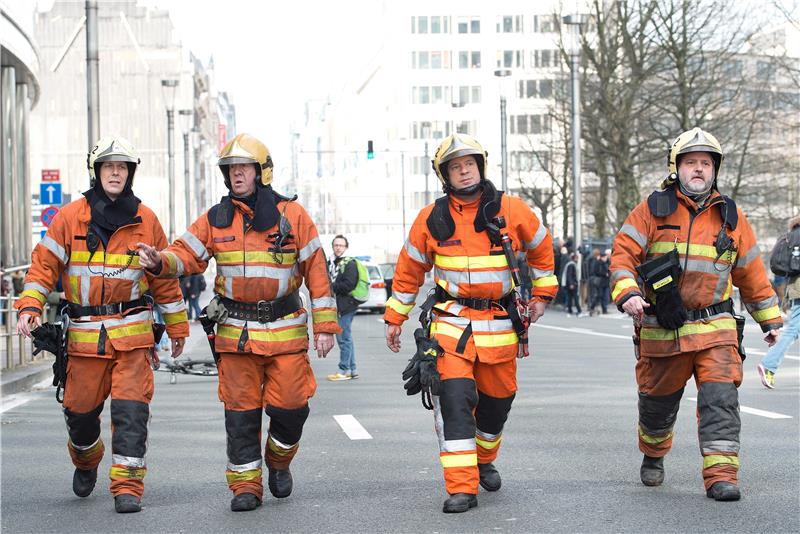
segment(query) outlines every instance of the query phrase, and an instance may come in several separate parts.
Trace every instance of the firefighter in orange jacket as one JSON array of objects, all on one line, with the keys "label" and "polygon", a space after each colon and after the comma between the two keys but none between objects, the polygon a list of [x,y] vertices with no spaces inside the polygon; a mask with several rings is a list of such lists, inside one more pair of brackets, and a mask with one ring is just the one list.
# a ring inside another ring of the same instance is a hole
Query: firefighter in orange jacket
[{"label": "firefighter in orange jacket", "polygon": [[215,296],[207,308],[207,315],[217,323],[215,350],[219,357],[219,396],[225,407],[228,463],[226,477],[234,496],[230,504],[233,511],[248,511],[260,506],[263,496],[261,443],[262,409],[271,418],[264,456],[268,469],[268,488],[275,498],[289,497],[293,484],[289,465],[298,449],[303,427],[309,413],[308,400],[315,393],[316,383],[308,356],[307,312],[301,301],[298,289],[304,281],[309,290],[314,328],[314,345],[319,357],[324,357],[333,346],[333,334],[339,333],[335,300],[331,291],[324,254],[313,221],[295,199],[281,196],[272,190],[273,163],[266,145],[246,134],[240,134],[226,144],[220,155],[219,165],[230,193],[192,224],[185,234],[161,253],[143,244],[139,247],[143,265],[160,276],[169,277],[204,272],[212,256],[216,262]]},{"label": "firefighter in orange jacket", "polygon": [[722,502],[740,499],[738,483],[740,419],[737,388],[742,380],[741,332],[737,327],[731,295],[735,284],[747,309],[766,334],[765,341],[772,346],[782,325],[778,302],[767,278],[751,226],[733,201],[717,191],[717,179],[724,154],[718,141],[708,132],[695,128],[680,135],[669,149],[669,175],[659,191],[653,193],[633,210],[615,238],[611,266],[612,295],[618,307],[634,318],[638,342],[636,373],[639,395],[638,443],[644,456],[639,475],[644,485],[659,486],[664,480],[663,458],[671,448],[680,400],[687,380],[693,375],[698,386],[698,432],[703,464],[704,485],[708,497]]},{"label": "firefighter in orange jacket", "polygon": [[16,306],[19,311],[18,332],[30,337],[31,326],[40,326],[43,304],[60,276],[68,304],[65,311],[69,317],[67,339],[68,369],[64,390],[63,407],[69,436],[68,449],[74,465],[73,492],[80,497],[87,497],[95,486],[98,466],[104,453],[99,417],[106,398],[111,395],[112,444],[111,491],[115,498],[115,510],[120,513],[139,512],[144,486],[147,427],[150,418],[149,405],[153,392],[153,376],[148,357],[154,344],[151,302],[144,294],[148,289],[164,317],[172,346],[172,357],[179,357],[189,328],[186,312],[177,280],[157,280],[141,267],[137,253],[137,242],[146,241],[160,247],[166,246],[167,241],[158,219],[132,192],[134,174],[140,161],[130,143],[121,137],[107,137],[99,140],[89,153],[87,159],[91,187],[81,199],[71,202],[57,214],[43,239],[35,247],[22,295]]},{"label": "firefighter in orange jacket", "polygon": [[488,233],[489,226],[504,218],[515,256],[523,254],[533,277],[533,298],[526,304],[531,321],[537,321],[557,291],[551,235],[528,206],[518,198],[502,194],[486,178],[487,154],[474,138],[457,133],[446,138],[439,147],[432,164],[446,195],[422,210],[415,221],[398,260],[391,296],[387,302],[385,316],[387,345],[394,353],[400,350],[401,325],[409,316],[427,271],[434,269],[435,295],[428,303],[432,304],[430,334],[444,352],[435,365],[441,380],[440,393],[432,398],[446,489],[449,495],[442,508],[445,513],[464,512],[477,505],[478,484],[488,491],[498,491],[502,480],[493,463],[498,453],[504,425],[517,389],[516,372],[519,340],[510,316],[515,311],[514,288],[509,264],[502,248]]}]

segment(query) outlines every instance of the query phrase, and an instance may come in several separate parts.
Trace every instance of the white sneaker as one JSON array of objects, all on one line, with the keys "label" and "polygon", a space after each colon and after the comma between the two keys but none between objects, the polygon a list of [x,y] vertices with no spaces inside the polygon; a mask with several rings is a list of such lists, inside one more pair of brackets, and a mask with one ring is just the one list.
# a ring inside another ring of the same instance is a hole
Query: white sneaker
[{"label": "white sneaker", "polygon": [[354,377],[348,374],[343,374],[339,372],[335,373],[327,376],[327,380],[332,381],[337,381],[350,380]]}]

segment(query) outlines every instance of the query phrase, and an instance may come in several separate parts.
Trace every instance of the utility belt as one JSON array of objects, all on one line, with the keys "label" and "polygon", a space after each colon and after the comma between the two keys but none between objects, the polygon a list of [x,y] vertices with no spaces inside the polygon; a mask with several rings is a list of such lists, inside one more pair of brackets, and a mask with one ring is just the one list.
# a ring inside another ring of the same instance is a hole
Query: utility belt
[{"label": "utility belt", "polygon": [[475,310],[481,311],[490,309],[494,306],[499,306],[509,310],[513,301],[514,293],[510,293],[498,299],[478,298],[468,298],[454,297],[439,286],[436,286],[435,293],[437,302],[444,302],[450,300],[456,301],[457,303]]},{"label": "utility belt", "polygon": [[133,309],[140,308],[149,308],[151,304],[151,300],[147,297],[142,297],[130,301],[94,306],[83,306],[68,302],[65,308],[67,315],[71,318],[76,318],[86,316],[106,316],[120,314]]},{"label": "utility belt", "polygon": [[[686,310],[688,321],[695,321],[713,316],[722,313],[734,313],[733,303],[731,299],[726,300],[701,309],[693,310]],[[655,309],[652,306],[644,310],[647,315],[656,315]]]},{"label": "utility belt", "polygon": [[260,323],[266,323],[273,322],[280,318],[295,312],[302,308],[302,302],[298,290],[282,298],[270,301],[262,300],[255,302],[246,302],[238,301],[224,297],[218,296],[220,302],[228,312],[228,317],[241,320],[256,321]]}]

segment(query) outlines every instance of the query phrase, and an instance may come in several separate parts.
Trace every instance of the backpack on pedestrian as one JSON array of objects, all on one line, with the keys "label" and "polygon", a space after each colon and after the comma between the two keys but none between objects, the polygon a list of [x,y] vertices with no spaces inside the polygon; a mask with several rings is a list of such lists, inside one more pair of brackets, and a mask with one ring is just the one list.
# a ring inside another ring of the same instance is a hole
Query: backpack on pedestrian
[{"label": "backpack on pedestrian", "polygon": [[366,302],[369,297],[369,276],[365,265],[357,258],[349,257],[343,260],[341,268],[343,272],[349,262],[353,260],[356,264],[358,275],[358,280],[356,286],[349,293],[352,298],[361,304]]},{"label": "backpack on pedestrian", "polygon": [[770,255],[770,269],[774,274],[790,278],[797,277],[800,273],[800,227],[796,227],[791,231],[779,237]]}]

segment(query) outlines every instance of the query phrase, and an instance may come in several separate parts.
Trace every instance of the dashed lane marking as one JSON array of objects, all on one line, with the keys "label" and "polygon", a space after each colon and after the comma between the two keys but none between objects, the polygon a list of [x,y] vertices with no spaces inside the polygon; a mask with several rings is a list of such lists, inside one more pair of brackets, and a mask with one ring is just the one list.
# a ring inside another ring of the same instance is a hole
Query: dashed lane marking
[{"label": "dashed lane marking", "polygon": [[532,327],[541,328],[562,331],[566,332],[583,334],[627,340],[631,341],[631,336],[603,333],[581,328],[570,328],[553,326],[549,325],[533,324]]},{"label": "dashed lane marking", "polygon": [[[746,413],[759,416],[764,417],[771,419],[791,419],[792,416],[769,411],[752,408],[744,406],[740,406],[740,411]],[[687,397],[687,400],[697,402],[697,398],[693,397]]]},{"label": "dashed lane marking", "polygon": [[352,414],[345,414],[343,415],[334,415],[333,417],[348,437],[352,440],[372,439],[372,437],[369,433],[357,420]]}]

